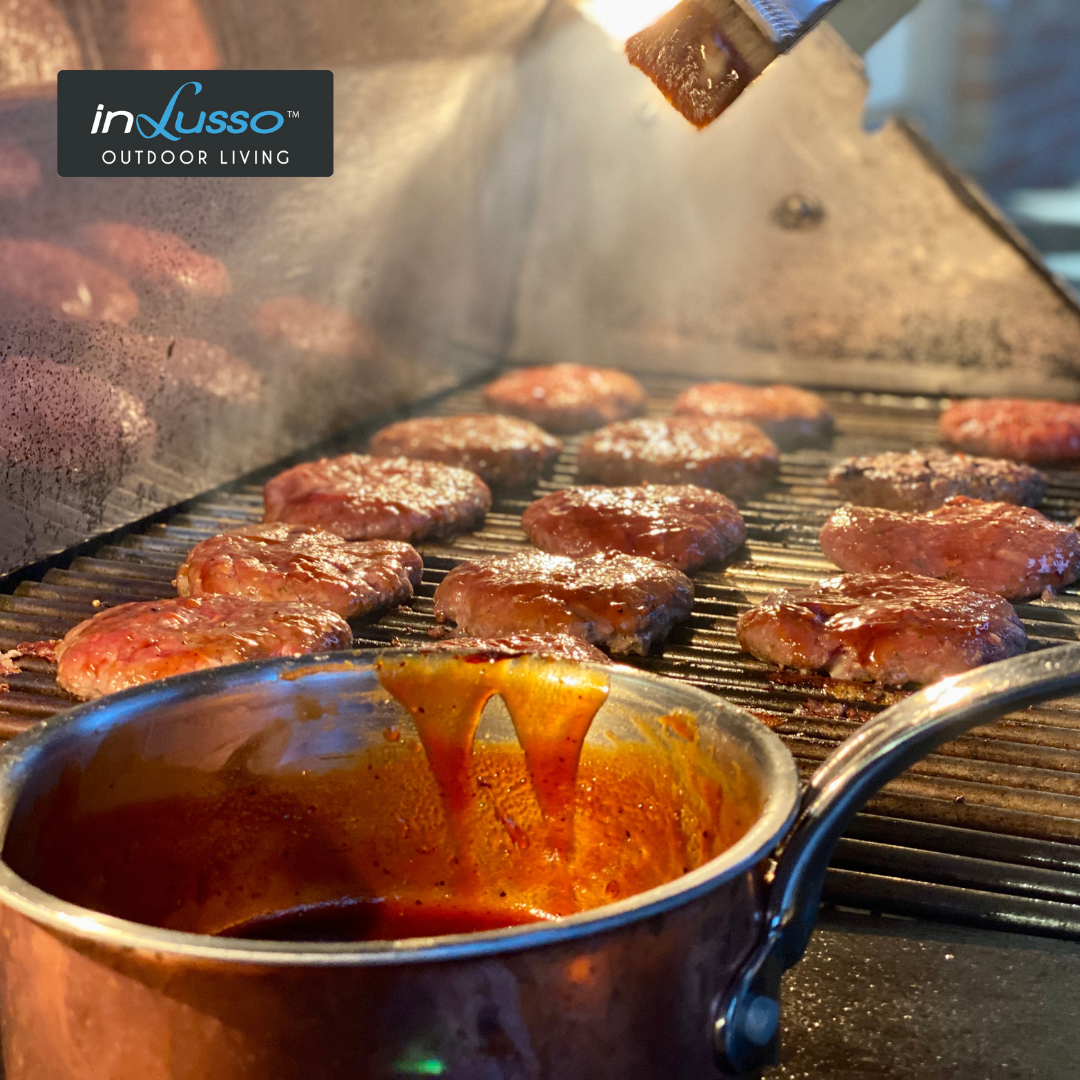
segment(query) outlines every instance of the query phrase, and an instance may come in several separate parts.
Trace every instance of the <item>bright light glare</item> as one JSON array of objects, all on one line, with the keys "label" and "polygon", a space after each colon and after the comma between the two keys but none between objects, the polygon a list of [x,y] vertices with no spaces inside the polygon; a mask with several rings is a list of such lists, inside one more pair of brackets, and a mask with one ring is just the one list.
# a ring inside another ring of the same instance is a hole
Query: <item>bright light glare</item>
[{"label": "bright light glare", "polygon": [[577,5],[583,14],[601,28],[610,38],[622,43],[638,32],[651,25],[675,6],[675,0],[577,0]]},{"label": "bright light glare", "polygon": [[412,1060],[397,1063],[394,1067],[395,1072],[407,1075],[424,1076],[441,1076],[445,1071],[446,1067],[444,1062],[437,1058],[428,1058],[430,1059]]},{"label": "bright light glare", "polygon": [[965,702],[970,696],[970,690],[955,685],[958,677],[951,677],[940,682],[935,686],[927,688],[924,692],[926,697],[933,701],[933,705],[948,708]]},{"label": "bright light glare", "polygon": [[92,917],[75,915],[66,913],[59,913],[61,919],[73,929],[88,934],[92,934],[101,930],[102,928],[100,921]]}]

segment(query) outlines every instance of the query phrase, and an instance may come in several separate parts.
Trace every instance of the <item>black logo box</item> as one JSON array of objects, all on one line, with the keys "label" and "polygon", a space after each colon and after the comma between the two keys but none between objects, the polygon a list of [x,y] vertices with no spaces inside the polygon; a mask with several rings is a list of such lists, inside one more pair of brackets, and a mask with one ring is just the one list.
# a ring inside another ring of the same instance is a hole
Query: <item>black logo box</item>
[{"label": "black logo box", "polygon": [[61,71],[58,76],[57,127],[57,173],[63,177],[145,176],[330,176],[333,172],[333,72],[325,70],[229,71]]}]

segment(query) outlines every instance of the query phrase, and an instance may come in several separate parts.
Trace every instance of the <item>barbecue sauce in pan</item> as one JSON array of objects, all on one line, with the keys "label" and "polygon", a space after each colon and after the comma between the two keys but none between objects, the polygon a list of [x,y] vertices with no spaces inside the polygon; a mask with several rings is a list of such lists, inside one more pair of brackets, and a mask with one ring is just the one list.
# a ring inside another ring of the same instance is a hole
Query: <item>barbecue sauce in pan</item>
[{"label": "barbecue sauce in pan", "polygon": [[[59,782],[10,833],[3,857],[16,872],[56,896],[108,914],[170,929],[260,939],[303,941],[376,940],[470,932],[548,919],[598,907],[669,881],[717,856],[744,834],[760,811],[761,794],[749,776],[714,763],[698,746],[693,718],[680,715],[658,728],[641,724],[642,741],[583,744],[590,725],[609,691],[603,671],[528,657],[497,660],[430,654],[382,662],[379,674],[384,686],[413,716],[419,739],[396,727],[338,769],[258,771],[252,763],[278,738],[289,744],[285,721],[269,724],[216,773],[143,758],[137,735],[121,729],[110,735],[89,765],[69,763]],[[137,767],[140,799],[80,811],[86,769],[121,778]],[[497,692],[508,706],[520,746],[476,737],[484,704]]]}]

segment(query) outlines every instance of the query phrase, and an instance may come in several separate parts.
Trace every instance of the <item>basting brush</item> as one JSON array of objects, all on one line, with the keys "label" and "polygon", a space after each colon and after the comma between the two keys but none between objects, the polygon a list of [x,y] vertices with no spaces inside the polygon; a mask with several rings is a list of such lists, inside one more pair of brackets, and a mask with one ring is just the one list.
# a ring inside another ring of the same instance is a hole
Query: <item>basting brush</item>
[{"label": "basting brush", "polygon": [[[582,0],[581,10],[614,37],[624,41],[629,61],[648,75],[672,105],[695,126],[703,129],[725,110],[777,56],[789,50],[833,8],[839,0],[683,0],[669,10],[669,0]],[[626,33],[635,24],[645,28]]]}]

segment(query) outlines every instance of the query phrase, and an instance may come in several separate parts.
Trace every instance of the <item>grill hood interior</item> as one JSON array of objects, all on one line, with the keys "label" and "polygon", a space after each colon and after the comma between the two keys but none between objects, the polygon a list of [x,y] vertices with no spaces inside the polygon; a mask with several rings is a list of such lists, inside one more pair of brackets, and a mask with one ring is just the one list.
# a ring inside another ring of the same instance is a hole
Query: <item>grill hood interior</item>
[{"label": "grill hood interior", "polygon": [[[865,84],[858,60],[827,25],[770,68],[726,115],[701,133],[685,122],[592,24],[562,3],[539,0],[399,0],[375,3],[191,0],[187,28],[200,26],[221,67],[330,67],[335,75],[335,175],[313,179],[171,178],[64,179],[55,175],[55,69],[132,65],[122,46],[128,4],[39,0],[21,33],[0,38],[0,147],[18,144],[40,163],[41,182],[25,193],[0,198],[0,237],[72,246],[81,225],[117,220],[173,233],[227,265],[233,291],[216,301],[166,299],[136,287],[140,311],[125,328],[57,317],[0,292],[0,385],[26,383],[25,358],[61,365],[28,395],[52,436],[19,447],[10,403],[0,433],[0,573],[146,515],[383,412],[460,383],[502,362],[580,361],[647,371],[925,393],[1079,394],[1080,318],[1074,301],[972,186],[948,169],[911,129],[895,124],[869,134],[861,126]],[[347,313],[364,328],[364,343],[341,357],[268,343],[252,327],[261,302],[294,294]],[[217,345],[255,370],[261,389],[240,403],[186,379],[176,363],[139,368],[147,337],[164,351],[194,339]],[[94,376],[136,398],[154,425],[119,453],[111,430],[71,388],[66,369]]]}]

